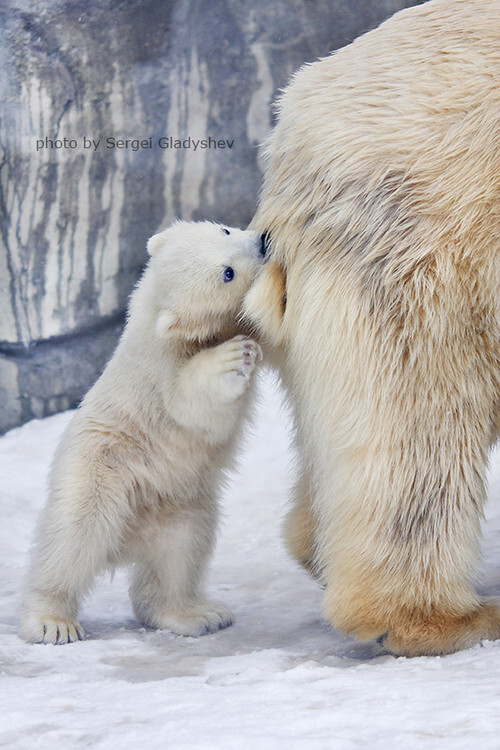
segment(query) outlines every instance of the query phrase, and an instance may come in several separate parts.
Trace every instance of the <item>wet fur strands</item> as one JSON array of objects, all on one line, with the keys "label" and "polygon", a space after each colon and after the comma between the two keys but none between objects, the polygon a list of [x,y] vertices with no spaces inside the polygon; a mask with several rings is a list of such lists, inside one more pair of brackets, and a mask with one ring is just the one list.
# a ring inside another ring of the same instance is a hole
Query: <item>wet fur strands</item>
[{"label": "wet fur strands", "polygon": [[325,584],[325,613],[333,625],[364,639],[378,639],[393,653],[410,655],[447,653],[500,635],[500,612],[496,602],[481,599],[470,584],[477,564],[488,452],[500,431],[500,2],[496,0],[435,0],[404,11],[336,53],[298,71],[278,102],[278,122],[267,146],[267,166],[261,202],[251,228],[269,234],[269,260],[247,298],[247,313],[261,331],[293,404],[303,468],[286,528],[290,550]]}]

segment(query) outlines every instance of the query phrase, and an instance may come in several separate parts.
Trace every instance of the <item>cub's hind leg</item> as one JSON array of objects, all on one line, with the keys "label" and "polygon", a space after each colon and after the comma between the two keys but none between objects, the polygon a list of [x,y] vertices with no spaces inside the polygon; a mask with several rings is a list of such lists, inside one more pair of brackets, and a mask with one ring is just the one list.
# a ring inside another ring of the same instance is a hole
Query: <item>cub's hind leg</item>
[{"label": "cub's hind leg", "polygon": [[74,463],[70,469],[57,470],[52,479],[52,490],[39,527],[21,608],[20,636],[29,642],[62,644],[82,639],[85,633],[78,621],[78,612],[81,602],[98,574],[118,560],[126,531],[130,510],[123,485],[116,475],[95,464],[92,470],[81,469]]},{"label": "cub's hind leg", "polygon": [[207,563],[214,546],[217,517],[213,510],[197,508],[189,512],[178,512],[174,515],[167,516],[149,527],[139,559],[134,568],[130,590],[134,611],[140,621],[153,629],[166,629],[178,634],[188,636],[198,636],[224,628],[232,623],[232,616],[226,605],[206,600],[202,593],[202,585]]}]

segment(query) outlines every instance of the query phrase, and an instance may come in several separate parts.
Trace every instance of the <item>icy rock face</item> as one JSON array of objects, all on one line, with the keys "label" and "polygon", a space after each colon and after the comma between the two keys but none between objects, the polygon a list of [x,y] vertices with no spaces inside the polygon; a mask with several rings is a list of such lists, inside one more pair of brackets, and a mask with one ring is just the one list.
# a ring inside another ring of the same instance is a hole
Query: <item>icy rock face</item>
[{"label": "icy rock face", "polygon": [[311,3],[307,0],[212,0],[131,0],[125,4],[109,0],[11,0],[0,9],[0,98],[2,115],[0,149],[0,430],[74,406],[103,369],[121,330],[126,300],[146,260],[146,238],[175,218],[211,219],[245,227],[254,210],[262,176],[257,145],[267,136],[271,125],[271,101],[296,67],[345,44],[393,12],[415,2],[400,0],[340,0],[328,3]]}]

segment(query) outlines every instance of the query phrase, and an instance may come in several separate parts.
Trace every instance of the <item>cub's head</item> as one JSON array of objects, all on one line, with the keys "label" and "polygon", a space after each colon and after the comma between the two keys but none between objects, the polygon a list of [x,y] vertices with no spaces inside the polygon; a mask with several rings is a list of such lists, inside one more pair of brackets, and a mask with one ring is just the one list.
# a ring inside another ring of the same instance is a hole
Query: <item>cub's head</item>
[{"label": "cub's head", "polygon": [[190,222],[178,221],[164,231],[150,238],[147,248],[151,257],[147,272],[150,278],[149,293],[153,295],[153,302],[156,318],[156,332],[161,337],[178,336],[193,340],[204,340],[236,331],[243,299],[251,285],[264,258],[265,244],[262,238],[255,233],[208,222]]}]

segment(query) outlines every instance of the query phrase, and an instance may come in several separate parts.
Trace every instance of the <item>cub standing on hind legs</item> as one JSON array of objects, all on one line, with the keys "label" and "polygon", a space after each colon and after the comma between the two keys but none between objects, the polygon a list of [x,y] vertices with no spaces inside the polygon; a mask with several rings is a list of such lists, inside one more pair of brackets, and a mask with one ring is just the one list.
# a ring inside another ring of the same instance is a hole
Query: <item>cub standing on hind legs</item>
[{"label": "cub standing on hind legs", "polygon": [[237,323],[242,300],[263,258],[263,244],[256,234],[205,222],[177,224],[148,240],[149,263],[131,298],[127,324],[114,356],[73,417],[62,438],[51,471],[49,500],[40,522],[21,612],[21,636],[30,642],[67,643],[84,637],[77,615],[80,604],[97,574],[121,563],[135,563],[130,591],[135,614],[146,625],[194,637],[230,625],[232,613],[221,603],[205,601],[199,588],[214,544],[218,513],[217,493],[224,469],[229,463],[251,396],[251,377],[260,354],[259,345],[242,335]]}]

